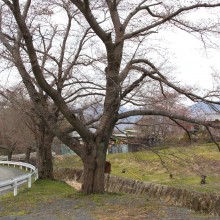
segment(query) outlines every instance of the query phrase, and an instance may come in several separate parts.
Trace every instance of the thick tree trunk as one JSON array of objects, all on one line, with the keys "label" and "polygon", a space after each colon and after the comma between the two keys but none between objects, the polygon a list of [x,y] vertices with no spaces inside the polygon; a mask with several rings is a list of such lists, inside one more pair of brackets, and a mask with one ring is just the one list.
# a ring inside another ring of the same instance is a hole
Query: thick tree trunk
[{"label": "thick tree trunk", "polygon": [[106,148],[101,145],[95,145],[95,143],[92,147],[93,150],[86,155],[83,159],[84,170],[83,173],[83,179],[82,190],[85,194],[98,193],[104,193],[104,172],[106,157]]},{"label": "thick tree trunk", "polygon": [[53,179],[53,171],[52,152],[52,144],[54,136],[45,126],[42,126],[40,130],[39,128],[39,132],[37,142],[37,158],[36,162],[40,179]]},{"label": "thick tree trunk", "polygon": [[51,141],[46,141],[43,143],[39,145],[38,144],[37,151],[37,164],[39,176],[40,179],[53,179],[53,169],[52,156],[52,152],[51,147],[53,138]]},{"label": "thick tree trunk", "polygon": [[30,162],[30,156],[32,148],[31,147],[27,147],[25,154],[25,162],[28,163]]},{"label": "thick tree trunk", "polygon": [[12,160],[13,150],[12,150],[8,152],[8,161],[11,161]]}]

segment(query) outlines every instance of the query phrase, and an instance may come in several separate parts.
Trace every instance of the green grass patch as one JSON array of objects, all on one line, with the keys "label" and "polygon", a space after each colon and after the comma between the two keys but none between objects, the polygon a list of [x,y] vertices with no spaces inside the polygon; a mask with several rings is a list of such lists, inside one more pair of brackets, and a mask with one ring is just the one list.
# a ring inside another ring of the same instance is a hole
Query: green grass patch
[{"label": "green grass patch", "polygon": [[66,184],[62,182],[47,180],[38,180],[34,183],[33,184],[31,189],[22,187],[19,191],[18,195],[14,198],[13,193],[9,193],[0,197],[0,201],[1,205],[6,208],[0,213],[0,216],[15,215],[22,215],[26,214],[31,213],[31,210],[35,208],[38,204],[42,203],[46,203],[49,204],[53,202],[55,200],[63,198],[70,196],[76,192],[73,188]]},{"label": "green grass patch", "polygon": [[103,207],[109,203],[109,201],[126,197],[124,194],[116,193],[94,194],[89,196],[82,193],[78,192],[67,184],[63,182],[47,180],[37,180],[30,189],[22,187],[19,191],[18,195],[15,198],[11,192],[4,195],[0,197],[0,209],[1,207],[0,217],[7,216],[19,216],[38,213],[38,210],[45,206],[45,208],[49,206],[55,207],[53,214],[58,216],[61,215],[62,219],[66,219],[62,217],[64,217],[65,210],[56,209],[56,205],[61,203],[65,200],[70,202],[75,201],[72,206],[71,210],[74,212],[74,210],[85,209],[88,207]]},{"label": "green grass patch", "polygon": [[[92,219],[103,220],[119,220],[123,218],[123,220],[138,219],[146,219],[147,216],[150,219],[162,219],[170,216],[170,212],[172,212],[167,204],[157,200],[151,199],[149,200],[146,196],[142,195],[111,193],[88,195],[77,192],[69,186],[64,183],[60,182],[45,180],[38,180],[31,189],[21,189],[17,197],[13,197],[12,192],[0,198],[0,211],[1,209],[0,217],[5,216],[21,216],[30,214],[31,220],[35,216],[41,214],[42,219],[46,216],[51,218],[64,219],[75,219],[83,214],[87,217],[91,217]],[[183,211],[182,209],[177,212],[184,216],[187,214],[186,219],[191,219],[187,210]],[[198,214],[203,218],[204,214]],[[174,214],[176,214],[175,210]]]},{"label": "green grass patch", "polygon": [[[155,147],[146,151],[122,154],[111,154],[107,155],[107,159],[112,163],[112,174],[138,180],[148,181],[161,184],[184,188],[201,192],[205,192],[220,193],[220,175],[219,171],[220,163],[220,153],[215,145],[211,144],[201,144],[203,145],[177,146],[179,147],[167,146],[163,146]],[[61,157],[55,158],[55,167],[76,168],[82,168],[82,163],[79,157],[74,155],[75,156]],[[207,184],[203,185],[200,184],[202,174],[207,176]],[[173,179],[169,178],[171,173],[173,175]]]}]

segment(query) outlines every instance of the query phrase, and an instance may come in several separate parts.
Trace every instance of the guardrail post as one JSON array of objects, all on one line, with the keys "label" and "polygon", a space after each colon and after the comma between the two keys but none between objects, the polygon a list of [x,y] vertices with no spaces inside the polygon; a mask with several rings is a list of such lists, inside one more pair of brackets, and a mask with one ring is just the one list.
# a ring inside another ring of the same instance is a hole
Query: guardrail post
[{"label": "guardrail post", "polygon": [[38,178],[38,169],[32,165],[30,164],[18,162],[12,161],[8,161],[6,162],[0,161],[0,164],[3,165],[9,166],[11,165],[16,167],[17,166],[22,169],[23,168],[27,170],[31,169],[30,170],[31,174],[25,174],[21,177],[17,177],[17,178],[6,181],[1,187],[7,187],[7,189],[9,188],[13,188],[14,194],[15,197],[18,193],[18,186],[24,183],[24,182],[28,182],[28,188],[31,188],[32,182],[32,176],[34,175],[36,181]]},{"label": "guardrail post", "polygon": [[18,188],[17,181],[15,178],[14,183],[14,196],[16,196],[18,192]]},{"label": "guardrail post", "polygon": [[38,167],[35,171],[35,180],[37,180],[39,178],[38,173]]},{"label": "guardrail post", "polygon": [[31,184],[32,184],[31,180],[32,176],[30,173],[28,176],[28,188],[31,188]]}]

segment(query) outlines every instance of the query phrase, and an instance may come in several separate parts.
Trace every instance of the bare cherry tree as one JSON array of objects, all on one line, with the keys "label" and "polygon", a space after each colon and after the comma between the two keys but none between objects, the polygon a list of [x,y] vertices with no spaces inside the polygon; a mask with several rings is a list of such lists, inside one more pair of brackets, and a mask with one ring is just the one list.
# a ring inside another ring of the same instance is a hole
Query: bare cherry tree
[{"label": "bare cherry tree", "polygon": [[28,149],[33,148],[34,142],[34,140],[32,132],[30,131],[26,125],[25,120],[23,116],[20,111],[7,104],[8,105],[3,105],[1,106],[0,117],[0,135],[1,143],[2,143],[1,147],[8,156],[8,160],[12,160],[12,154],[15,152],[20,153],[24,153],[27,155]]},{"label": "bare cherry tree", "polygon": [[[182,137],[185,132],[186,132],[191,140],[191,130],[187,127],[190,127],[184,122],[176,120],[171,117],[153,116],[144,116],[136,123],[134,128],[138,130],[141,136],[147,138],[153,138],[158,143],[159,140],[161,142],[168,141],[171,143],[173,139],[177,140],[178,137]],[[150,97],[146,100],[146,105],[148,105],[150,109],[155,110],[169,111],[175,113],[187,116],[188,118],[191,114],[189,109],[181,103],[183,98],[179,93],[175,92],[168,92],[163,90],[162,94],[160,90],[158,95],[155,91],[154,96]]]},{"label": "bare cherry tree", "polygon": [[[27,95],[27,93],[21,85],[18,85],[11,88],[9,88],[5,91],[0,91],[0,96],[5,100],[7,104],[7,108],[12,109],[20,120],[17,124],[17,131],[18,135],[21,140],[23,148],[23,152],[26,156],[25,160],[28,162],[30,158],[30,154],[32,150],[37,152],[36,164],[39,170],[39,178],[53,178],[52,153],[51,149],[54,136],[50,131],[49,133],[43,118],[39,116],[32,103]],[[12,122],[10,126],[14,127],[13,123]],[[49,104],[46,106],[49,107]]]},{"label": "bare cherry tree", "polygon": [[[108,143],[115,125],[119,120],[138,115],[154,115],[210,126],[219,127],[197,119],[166,110],[148,108],[145,101],[147,96],[152,96],[155,88],[163,94],[165,89],[173,90],[193,101],[198,101],[202,100],[206,102],[220,104],[195,94],[191,91],[182,87],[172,79],[166,65],[166,57],[161,55],[158,46],[159,39],[158,34],[165,38],[164,31],[177,28],[193,34],[204,42],[210,34],[218,33],[218,18],[210,17],[209,22],[205,22],[197,16],[201,10],[211,11],[218,14],[220,3],[211,1],[154,1],[144,0],[140,1],[112,0],[99,1],[87,0],[70,0],[34,1],[2,0],[1,11],[2,15],[0,37],[2,44],[2,58],[7,60],[10,65],[16,67],[26,87],[35,108],[49,130],[79,155],[83,162],[84,168],[84,177],[82,190],[86,193],[102,193],[104,189],[104,168]],[[58,114],[68,122],[68,126],[62,129],[57,124]],[[68,133],[74,130],[79,134],[83,141],[83,145]],[[45,98],[53,103],[52,114]]]}]

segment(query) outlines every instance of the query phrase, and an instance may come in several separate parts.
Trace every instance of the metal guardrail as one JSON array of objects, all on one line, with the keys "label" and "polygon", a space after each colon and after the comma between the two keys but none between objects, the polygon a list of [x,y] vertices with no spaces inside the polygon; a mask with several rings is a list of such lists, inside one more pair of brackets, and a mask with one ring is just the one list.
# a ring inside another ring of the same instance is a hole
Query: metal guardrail
[{"label": "metal guardrail", "polygon": [[4,165],[17,167],[17,165],[20,169],[24,169],[23,168],[27,171],[30,171],[30,173],[24,174],[9,180],[0,181],[0,191],[4,191],[13,188],[14,192],[14,196],[16,196],[18,192],[18,186],[23,184],[26,182],[28,182],[28,188],[31,188],[32,180],[32,176],[35,176],[35,180],[39,179],[38,178],[38,169],[34,166],[30,164],[21,162],[9,161],[0,161],[0,165]]}]

